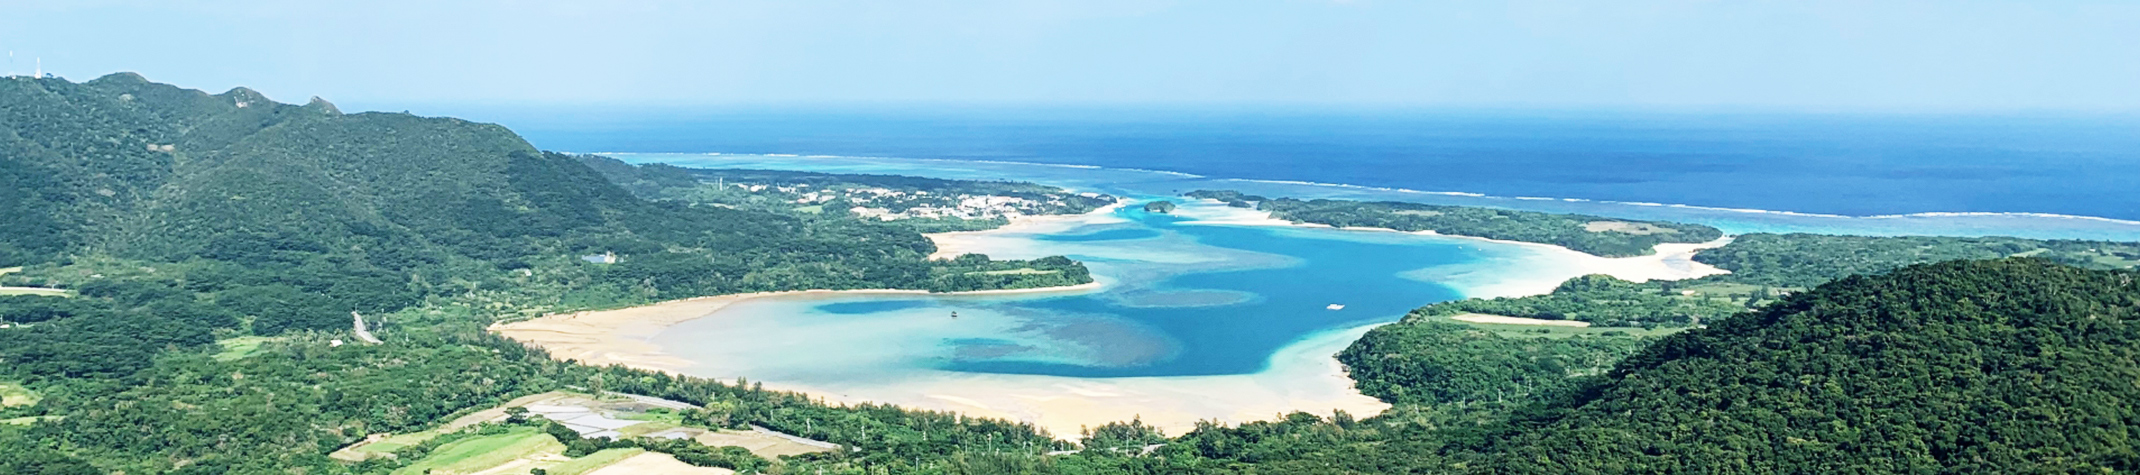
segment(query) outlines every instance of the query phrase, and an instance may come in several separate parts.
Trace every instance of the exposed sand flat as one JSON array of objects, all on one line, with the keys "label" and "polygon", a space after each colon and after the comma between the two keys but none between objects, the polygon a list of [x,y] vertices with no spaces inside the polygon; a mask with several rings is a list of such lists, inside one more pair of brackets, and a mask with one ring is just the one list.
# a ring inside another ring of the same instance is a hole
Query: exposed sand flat
[{"label": "exposed sand flat", "polygon": [[[649,340],[671,325],[712,315],[731,304],[757,298],[870,295],[932,295],[920,290],[868,289],[864,290],[819,290],[736,294],[685,299],[621,309],[557,314],[518,322],[494,324],[489,329],[504,336],[543,347],[555,358],[599,366],[617,364],[646,369],[677,372],[694,364],[690,361],[669,355]],[[1102,289],[1103,283],[1094,282],[1072,286],[945,293],[937,293],[933,295],[988,295],[1085,292]]]},{"label": "exposed sand flat", "polygon": [[1011,239],[1015,236],[1050,233],[1088,225],[1124,221],[1111,214],[1131,202],[1127,199],[1121,199],[1114,203],[1083,214],[1069,215],[1019,216],[1004,226],[988,230],[923,234],[936,244],[938,250],[927,257],[931,259],[951,259],[967,253],[980,253],[1001,252],[1004,246],[997,245],[1000,240]]},{"label": "exposed sand flat", "polygon": [[1028,421],[1061,438],[1078,439],[1081,428],[1137,418],[1172,435],[1184,434],[1204,419],[1233,423],[1268,420],[1297,410],[1327,416],[1337,409],[1361,417],[1379,414],[1390,406],[1357,392],[1334,355],[1376,324],[1315,335],[1284,348],[1271,358],[1270,368],[1254,374],[1211,376],[1084,378],[1036,375],[981,374],[927,371],[888,384],[880,383],[858,388],[810,387],[764,380],[765,387],[809,393],[833,402],[873,402],[897,404],[909,408],[956,411],[970,415]]},{"label": "exposed sand flat", "polygon": [[1526,325],[1563,326],[1574,327],[1588,327],[1592,325],[1588,322],[1568,320],[1551,320],[1470,313],[1451,316],[1451,319],[1460,321],[1480,323]]},{"label": "exposed sand flat", "polygon": [[1694,253],[1728,244],[1732,238],[1728,236],[1705,243],[1668,243],[1656,245],[1652,255],[1616,258],[1601,257],[1555,245],[1464,236],[1443,235],[1430,231],[1407,232],[1384,228],[1360,227],[1335,228],[1328,225],[1292,222],[1271,217],[1269,212],[1226,206],[1215,200],[1196,200],[1179,208],[1175,214],[1198,218],[1193,224],[1338,229],[1348,231],[1400,233],[1503,244],[1525,248],[1531,255],[1521,256],[1521,263],[1505,262],[1483,263],[1467,275],[1450,273],[1451,269],[1442,269],[1437,274],[1414,276],[1422,279],[1454,283],[1469,298],[1512,297],[1545,294],[1566,280],[1580,275],[1603,274],[1630,281],[1681,280],[1730,272],[1692,260]]},{"label": "exposed sand flat", "polygon": [[671,455],[655,452],[645,452],[622,460],[615,463],[587,473],[587,475],[730,475],[735,471],[722,468],[693,466],[677,460]]},{"label": "exposed sand flat", "polygon": [[[804,392],[838,403],[880,402],[913,408],[960,411],[971,415],[1031,421],[1060,437],[1077,437],[1081,427],[1139,418],[1176,435],[1187,431],[1199,420],[1254,421],[1297,410],[1323,414],[1340,409],[1362,417],[1382,412],[1388,405],[1358,393],[1333,355],[1372,327],[1365,326],[1313,336],[1285,348],[1271,358],[1270,370],[1245,375],[1092,379],[1033,375],[1003,375],[926,371],[890,384],[874,384],[860,388],[812,387],[777,381],[757,380],[767,388]],[[761,298],[820,298],[857,295],[914,295],[922,292],[868,290],[759,293],[687,299],[625,309],[561,314],[491,327],[497,333],[550,350],[554,357],[595,365],[615,364],[681,374],[695,374],[696,363],[670,355],[649,340],[671,324],[702,318],[745,318],[719,312],[734,303]],[[1097,283],[1072,287],[984,293],[1069,292],[1097,289]]]}]

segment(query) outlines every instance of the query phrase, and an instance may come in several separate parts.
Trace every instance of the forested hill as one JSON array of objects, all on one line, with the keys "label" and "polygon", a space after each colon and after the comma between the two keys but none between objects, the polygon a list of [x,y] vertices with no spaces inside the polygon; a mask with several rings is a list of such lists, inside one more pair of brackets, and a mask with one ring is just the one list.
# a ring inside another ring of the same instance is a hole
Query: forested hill
[{"label": "forested hill", "polygon": [[[420,431],[518,396],[572,387],[628,389],[736,409],[737,423],[772,426],[871,451],[835,456],[832,465],[901,461],[946,453],[953,433],[1039,451],[1055,446],[1031,426],[878,406],[834,408],[797,396],[620,368],[598,369],[568,363],[482,331],[493,320],[715,294],[772,290],[898,288],[950,291],[1089,283],[1085,267],[1060,256],[1027,261],[996,261],[977,254],[931,261],[932,242],[910,229],[856,219],[823,219],[640,199],[569,155],[541,152],[499,125],[389,113],[344,114],[324,101],[281,105],[242,87],[219,95],[148,82],[135,74],[117,74],[80,84],[52,78],[0,77],[0,433],[0,473],[389,473],[437,446],[408,446],[399,458],[345,464],[326,454],[370,436]],[[382,343],[354,343],[352,310],[368,320]]]},{"label": "forested hill", "polygon": [[502,127],[456,120],[381,113],[344,115],[322,100],[301,106],[276,103],[244,88],[216,95],[151,82],[123,72],[78,85],[59,79],[13,78],[0,82],[0,154],[10,184],[3,198],[27,225],[4,226],[0,239],[15,263],[50,261],[64,251],[101,252],[146,259],[228,256],[252,252],[322,249],[350,250],[352,257],[387,269],[441,260],[452,254],[480,256],[516,237],[604,227],[648,212],[642,205],[564,158],[544,155]]},{"label": "forested hill", "polygon": [[2090,271],[2029,258],[1913,266],[1884,276],[1847,278],[1792,297],[1762,310],[1666,338],[1631,357],[1590,386],[1534,412],[1486,457],[1506,473],[1656,472],[1779,473],[2134,473],[2140,466],[2140,352],[2140,285],[2133,271]]},{"label": "forested hill", "polygon": [[[892,287],[943,290],[1050,285],[1062,282],[969,282],[964,267],[925,261],[934,245],[911,230],[850,220],[807,220],[764,212],[652,202],[637,198],[570,156],[539,151],[502,126],[390,113],[344,114],[323,100],[301,106],[277,103],[245,88],[215,95],[147,81],[123,72],[80,84],[60,79],[0,79],[0,209],[0,267],[100,258],[192,264],[178,277],[198,287],[266,293],[278,300],[324,298],[347,310],[387,312],[427,298],[452,297],[495,310],[526,313],[730,292],[808,288]],[[21,276],[41,285],[87,285],[84,275],[33,267]],[[347,319],[316,314],[271,326],[325,327]],[[578,255],[621,255],[616,265],[588,267]],[[1082,268],[1070,263],[1060,275],[1081,279]]]}]

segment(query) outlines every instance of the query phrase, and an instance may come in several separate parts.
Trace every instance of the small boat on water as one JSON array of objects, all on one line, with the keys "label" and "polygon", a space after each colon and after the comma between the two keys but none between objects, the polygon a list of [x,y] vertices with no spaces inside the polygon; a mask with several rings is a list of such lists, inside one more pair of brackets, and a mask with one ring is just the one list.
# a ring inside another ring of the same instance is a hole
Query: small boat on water
[{"label": "small boat on water", "polygon": [[1342,310],[1346,305],[1332,303],[1326,306],[1326,309],[1334,311],[1337,310]]}]

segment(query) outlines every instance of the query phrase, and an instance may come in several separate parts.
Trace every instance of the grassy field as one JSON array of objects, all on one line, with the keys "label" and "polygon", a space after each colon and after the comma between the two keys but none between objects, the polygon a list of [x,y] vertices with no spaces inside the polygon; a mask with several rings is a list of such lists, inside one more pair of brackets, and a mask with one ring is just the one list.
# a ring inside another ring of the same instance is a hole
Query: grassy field
[{"label": "grassy field", "polygon": [[549,475],[578,475],[590,472],[645,452],[645,450],[636,448],[603,449],[602,450],[577,459],[561,462],[545,467],[540,464],[536,467],[543,468]]},{"label": "grassy field", "polygon": [[7,382],[0,382],[0,407],[12,407],[33,405],[40,401],[41,397],[36,393],[17,383]]},{"label": "grassy field", "polygon": [[26,417],[7,419],[0,419],[0,425],[29,425],[40,421],[49,420],[58,420],[65,416],[31,416]]},{"label": "grassy field", "polygon": [[269,341],[277,340],[280,338],[255,336],[243,336],[216,341],[223,349],[211,357],[217,361],[231,361],[241,359],[251,355],[263,344]]},{"label": "grassy field", "polygon": [[34,295],[57,296],[64,297],[73,295],[71,291],[60,289],[29,287],[0,287],[0,296],[9,295]]},{"label": "grassy field", "polygon": [[517,460],[543,455],[563,452],[564,445],[551,436],[531,427],[516,427],[503,434],[473,437],[448,443],[437,448],[424,458],[410,465],[394,471],[393,475],[418,475],[428,473],[472,473],[511,463]]},{"label": "grassy field", "polygon": [[[60,296],[64,297],[74,295],[70,290],[58,289],[34,287],[14,287],[0,286],[0,296],[11,295],[37,295]],[[0,277],[8,274],[22,271],[23,267],[15,267],[0,268]]]},{"label": "grassy field", "polygon": [[[335,451],[328,456],[339,460],[358,461],[389,455],[403,448],[420,444],[444,434],[458,431],[477,424],[503,419],[506,415],[505,408],[522,406],[577,395],[569,392],[556,391],[517,398],[502,405],[461,416],[439,427],[424,431],[392,435],[377,441],[355,444]],[[226,344],[226,352],[231,347]]]}]

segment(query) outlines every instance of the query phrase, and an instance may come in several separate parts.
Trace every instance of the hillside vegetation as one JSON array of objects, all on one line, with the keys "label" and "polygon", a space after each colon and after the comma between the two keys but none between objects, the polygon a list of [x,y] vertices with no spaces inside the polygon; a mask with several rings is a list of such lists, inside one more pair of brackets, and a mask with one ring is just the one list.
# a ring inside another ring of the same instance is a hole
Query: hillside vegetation
[{"label": "hillside vegetation", "polygon": [[[885,288],[976,290],[1090,282],[1083,265],[1063,258],[999,262],[977,254],[930,262],[933,244],[911,229],[856,219],[820,219],[638,198],[572,156],[538,151],[501,126],[385,113],[344,114],[323,100],[301,106],[275,103],[247,89],[212,95],[117,74],[85,83],[19,77],[0,79],[0,210],[0,285],[68,289],[75,296],[0,295],[0,381],[9,385],[0,414],[0,473],[385,473],[422,455],[345,464],[325,454],[374,434],[422,431],[470,410],[565,386],[642,391],[723,408],[718,417],[698,413],[691,424],[793,426],[808,436],[870,450],[818,456],[831,467],[881,466],[948,454],[947,439],[971,446],[1046,451],[1059,445],[1028,425],[877,407],[831,408],[797,395],[624,369],[599,369],[565,363],[481,330],[493,320],[712,294],[765,290]],[[365,346],[351,335],[352,311],[364,316],[387,343]]]}]

